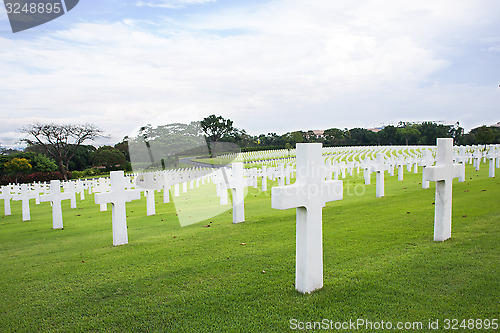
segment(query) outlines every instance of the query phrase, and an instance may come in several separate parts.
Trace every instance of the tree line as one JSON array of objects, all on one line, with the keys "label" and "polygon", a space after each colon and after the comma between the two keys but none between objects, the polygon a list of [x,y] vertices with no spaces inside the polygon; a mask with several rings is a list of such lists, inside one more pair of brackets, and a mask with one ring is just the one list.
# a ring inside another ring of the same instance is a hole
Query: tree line
[{"label": "tree line", "polygon": [[436,138],[453,138],[456,145],[468,145],[500,143],[500,127],[488,126],[477,127],[467,133],[457,124],[451,126],[427,122],[417,123],[399,122],[397,126],[389,125],[375,131],[362,128],[343,129],[331,128],[319,133],[310,131],[294,131],[279,135],[275,133],[262,134],[255,136],[248,135],[244,129],[239,129],[232,126],[233,122],[213,115],[201,121],[204,132],[211,141],[225,141],[237,143],[245,151],[268,149],[280,149],[294,147],[296,143],[304,143],[321,142],[325,147],[342,146],[379,145],[436,145]]},{"label": "tree line", "polygon": [[[27,137],[23,140],[28,146],[22,151],[0,148],[0,184],[19,182],[47,181],[51,179],[69,179],[104,174],[114,170],[132,171],[129,150],[129,141],[127,137],[115,145],[96,147],[84,143],[104,136],[102,130],[91,124],[80,124],[60,125],[35,123],[20,129]],[[489,144],[500,143],[500,128],[484,126],[475,128],[466,134],[460,126],[447,126],[431,122],[415,123],[400,122],[397,126],[386,126],[378,131],[356,128],[348,129],[331,128],[322,132],[304,131],[294,131],[280,135],[273,133],[250,136],[245,130],[234,127],[232,121],[221,116],[211,115],[200,121],[198,125],[169,124],[161,127],[163,131],[183,133],[189,130],[190,135],[196,136],[198,131],[204,136],[207,142],[230,142],[239,146],[242,151],[294,148],[296,143],[321,142],[325,147],[368,145],[434,145],[437,138],[445,137],[452,138],[457,145]],[[143,130],[153,131],[149,124]],[[181,141],[177,138],[173,141]]]}]

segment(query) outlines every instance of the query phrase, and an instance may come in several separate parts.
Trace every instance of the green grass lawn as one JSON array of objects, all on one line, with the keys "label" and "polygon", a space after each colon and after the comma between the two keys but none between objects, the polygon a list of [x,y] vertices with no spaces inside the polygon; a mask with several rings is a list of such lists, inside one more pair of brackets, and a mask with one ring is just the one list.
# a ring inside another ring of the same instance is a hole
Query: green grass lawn
[{"label": "green grass lawn", "polygon": [[487,177],[487,168],[484,163],[479,173],[467,166],[467,182],[454,182],[452,238],[444,242],[433,242],[434,185],[424,190],[420,186],[421,174],[406,173],[403,183],[386,174],[385,198],[375,198],[375,176],[370,186],[363,186],[363,175],[344,178],[344,200],[328,203],[323,210],[324,288],[309,295],[295,292],[295,210],[271,210],[270,190],[266,194],[250,187],[246,202],[246,223],[232,224],[231,209],[204,222],[180,227],[173,204],[164,204],[158,192],[156,216],[146,216],[145,199],[127,204],[129,245],[112,247],[111,210],[100,212],[91,195],[72,210],[67,201],[63,203],[64,230],[52,230],[51,207],[47,202],[36,206],[32,200],[31,221],[21,222],[20,202],[12,202],[13,215],[0,218],[0,332],[74,331],[147,332],[282,332],[290,330],[290,321],[294,319],[302,322],[328,320],[336,322],[363,319],[375,322],[423,322],[425,332],[429,321],[438,320],[442,329],[445,319],[499,319],[500,307],[500,237],[500,179]]}]

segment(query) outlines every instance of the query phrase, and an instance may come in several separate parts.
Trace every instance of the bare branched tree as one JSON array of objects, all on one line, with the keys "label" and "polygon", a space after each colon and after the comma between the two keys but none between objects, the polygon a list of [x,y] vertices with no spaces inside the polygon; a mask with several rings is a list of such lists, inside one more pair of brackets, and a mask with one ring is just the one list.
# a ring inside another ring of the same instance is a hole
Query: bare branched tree
[{"label": "bare branched tree", "polygon": [[55,159],[60,171],[67,181],[69,163],[73,157],[77,148],[87,140],[93,140],[99,137],[103,137],[102,130],[91,124],[83,124],[85,125],[75,124],[62,125],[54,124],[45,124],[35,123],[20,129],[21,132],[27,134],[28,138],[21,140],[30,145],[35,145],[43,148],[49,156]]}]

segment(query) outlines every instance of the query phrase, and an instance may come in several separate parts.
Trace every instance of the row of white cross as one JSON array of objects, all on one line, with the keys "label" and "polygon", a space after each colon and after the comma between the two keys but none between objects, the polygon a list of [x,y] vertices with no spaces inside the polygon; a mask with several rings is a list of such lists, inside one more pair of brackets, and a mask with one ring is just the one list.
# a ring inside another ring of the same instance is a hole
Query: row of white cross
[{"label": "row of white cross", "polygon": [[[403,157],[408,161],[417,160],[424,150],[434,150],[436,146],[339,146],[333,147],[323,148],[323,155],[329,156],[334,161],[346,161],[354,162],[359,159],[360,160],[374,158],[379,153],[383,153],[388,155],[390,159]],[[292,157],[296,157],[296,150],[292,149],[289,151],[285,149],[277,150],[251,152],[242,152],[238,154],[224,155],[220,158],[228,158],[247,163],[252,163],[259,164],[270,160],[277,161],[285,161]],[[469,159],[471,164],[473,159],[475,165],[478,160],[482,158],[484,163],[491,154],[496,154],[496,157],[500,156],[500,150],[498,145],[470,145],[466,146],[462,146],[454,152],[460,154],[461,158]],[[500,168],[500,163],[497,162],[497,168]]]},{"label": "row of white cross", "polygon": [[[229,170],[221,169],[212,174],[211,178],[216,183],[221,204],[227,204],[227,189],[231,189],[233,194],[233,222],[237,223],[245,221],[244,204],[244,188],[248,186],[257,186],[257,177],[262,177],[262,190],[267,191],[267,179],[269,175],[278,180],[279,186],[272,189],[272,207],[276,209],[296,208],[296,289],[306,294],[323,286],[322,240],[322,209],[328,202],[343,199],[343,182],[337,179],[341,168],[349,168],[348,162],[341,166],[330,163],[325,165],[321,144],[315,144],[297,144],[296,153],[296,182],[292,185],[288,185],[293,175],[292,165],[278,162],[278,168],[251,169],[247,171],[248,178],[244,178],[243,163],[233,163],[230,177]],[[451,237],[451,214],[452,180],[457,177],[465,179],[465,170],[463,164],[453,164],[453,139],[437,139],[437,164],[433,166],[434,161],[429,150],[424,150],[420,163],[423,167],[423,187],[428,188],[428,181],[436,181],[435,219],[434,240],[443,241]],[[110,174],[110,186],[103,182],[96,184],[95,203],[105,207],[108,203],[112,203],[113,246],[128,244],[126,216],[126,203],[141,198],[141,189],[132,189],[133,185],[124,175],[123,171],[115,171]],[[375,161],[350,165],[351,169],[355,167],[362,167],[365,171],[365,183],[369,185],[371,172],[376,172],[376,197],[384,196],[384,172],[393,169],[396,165],[402,181],[402,167],[408,162],[395,160],[385,161],[384,154],[378,152]],[[153,181],[154,186],[146,191],[148,200],[148,215],[154,214],[154,190],[163,187],[164,193],[164,202],[168,202],[170,185],[174,185],[174,196],[179,194],[179,182],[183,179],[191,179],[191,187],[196,177],[205,173],[191,170],[188,178],[173,174],[168,177],[164,174],[161,182]],[[52,202],[53,228],[63,228],[61,206],[61,200],[73,200],[75,191],[61,192],[59,181],[55,180],[50,182],[50,192],[40,196],[40,201],[48,201]],[[22,185],[19,197],[28,202],[30,198],[36,198],[36,195],[28,190],[26,185]],[[29,219],[29,205],[26,212],[23,204],[23,220]],[[8,191],[2,191],[0,198],[7,202]],[[138,175],[138,183],[147,182],[146,176]],[[491,168],[495,161],[496,155],[489,155]],[[183,182],[184,192],[187,188],[187,182]]]}]

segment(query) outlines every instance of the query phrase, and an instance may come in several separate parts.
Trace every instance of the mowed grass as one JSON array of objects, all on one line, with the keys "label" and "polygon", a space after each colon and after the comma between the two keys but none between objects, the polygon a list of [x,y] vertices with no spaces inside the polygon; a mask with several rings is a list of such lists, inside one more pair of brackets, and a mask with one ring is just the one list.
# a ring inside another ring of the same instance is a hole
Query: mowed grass
[{"label": "mowed grass", "polygon": [[500,219],[500,179],[487,177],[487,168],[484,163],[479,173],[467,166],[467,182],[454,181],[452,238],[444,242],[433,242],[434,184],[428,189],[421,189],[421,173],[415,174],[405,171],[405,181],[397,181],[397,176],[386,176],[386,197],[375,198],[375,178],[372,174],[372,185],[364,186],[362,176],[347,177],[344,181],[344,197],[342,201],[328,203],[323,210],[324,288],[309,295],[300,294],[294,289],[295,271],[295,209],[283,211],[271,209],[270,193],[251,188],[246,199],[246,223],[232,224],[231,210],[196,224],[180,227],[173,203],[163,204],[161,192],[157,194],[156,216],[146,216],[145,199],[127,204],[129,245],[112,247],[111,210],[100,212],[91,195],[78,203],[78,209],[70,209],[68,201],[63,203],[64,230],[52,230],[51,207],[47,202],[36,206],[32,199],[31,221],[22,222],[20,202],[12,202],[13,215],[0,218],[0,332],[64,331],[129,332],[281,332],[290,330],[290,320],[295,319],[302,322],[327,320],[348,321],[360,318],[376,322],[423,322],[425,332],[429,321],[439,320],[442,329],[443,319],[499,319],[500,273],[499,229]]}]

